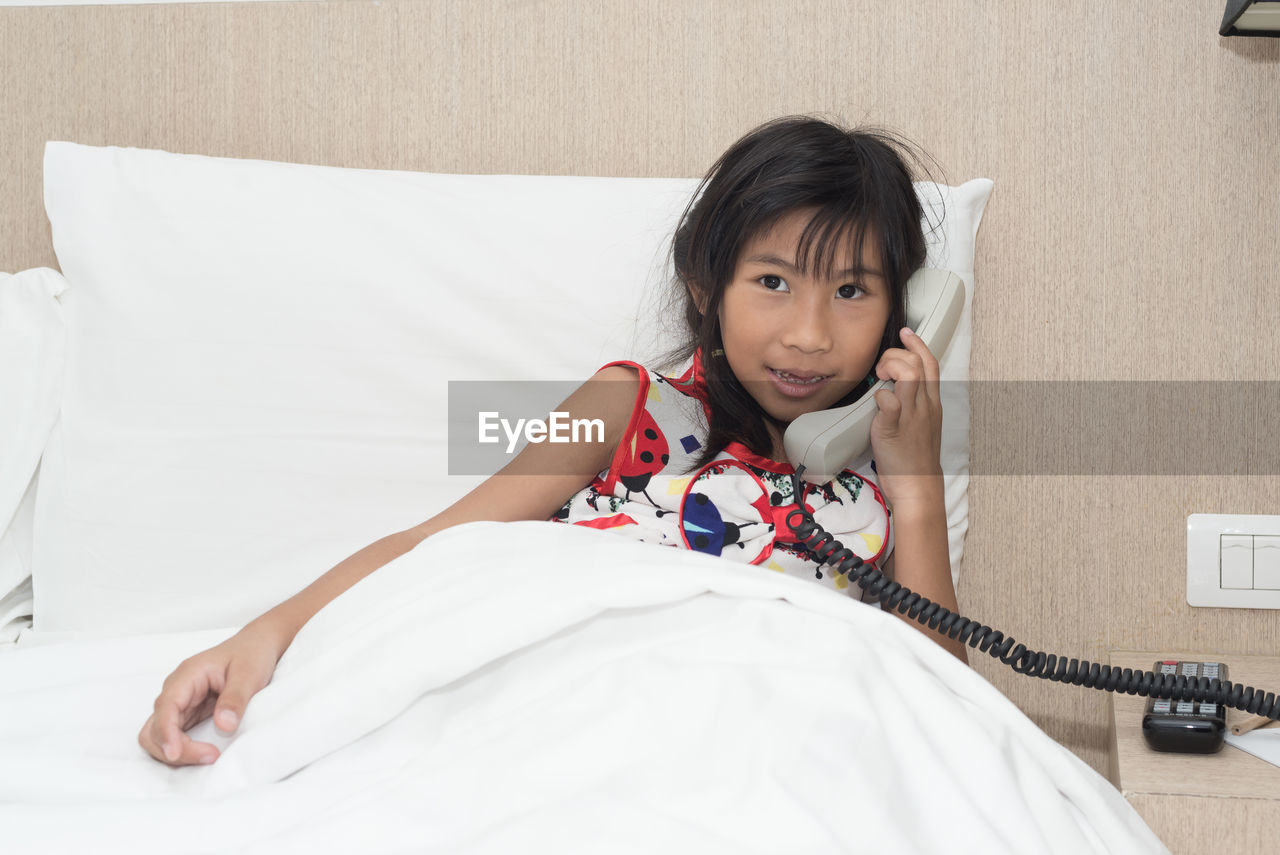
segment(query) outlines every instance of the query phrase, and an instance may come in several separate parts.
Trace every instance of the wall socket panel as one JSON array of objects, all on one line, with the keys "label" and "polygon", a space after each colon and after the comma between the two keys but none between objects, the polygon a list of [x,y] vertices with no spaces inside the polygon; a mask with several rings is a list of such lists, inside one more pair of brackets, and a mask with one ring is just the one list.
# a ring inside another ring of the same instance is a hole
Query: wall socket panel
[{"label": "wall socket panel", "polygon": [[1187,519],[1187,603],[1192,606],[1263,609],[1280,609],[1280,515],[1191,514]]}]

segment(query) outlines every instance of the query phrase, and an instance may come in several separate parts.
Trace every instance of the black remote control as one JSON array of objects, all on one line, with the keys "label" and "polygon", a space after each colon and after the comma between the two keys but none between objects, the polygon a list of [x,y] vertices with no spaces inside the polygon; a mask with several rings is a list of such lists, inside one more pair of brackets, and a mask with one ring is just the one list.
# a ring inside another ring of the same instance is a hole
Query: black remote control
[{"label": "black remote control", "polygon": [[[1226,730],[1224,705],[1212,703],[1149,698],[1142,722],[1143,736],[1150,747],[1158,751],[1188,753],[1216,753],[1224,745]],[[1224,663],[1163,660],[1155,663],[1152,670],[1158,674],[1186,675],[1189,679],[1203,677],[1227,680],[1227,667]]]}]

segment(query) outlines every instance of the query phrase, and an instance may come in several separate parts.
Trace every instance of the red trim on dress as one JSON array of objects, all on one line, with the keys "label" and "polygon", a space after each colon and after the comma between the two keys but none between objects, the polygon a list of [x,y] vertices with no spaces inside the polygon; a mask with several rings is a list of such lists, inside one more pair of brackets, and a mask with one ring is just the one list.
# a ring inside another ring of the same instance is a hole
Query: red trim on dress
[{"label": "red trim on dress", "polygon": [[619,513],[608,517],[592,518],[577,521],[572,524],[584,527],[603,530],[628,525],[638,525],[635,519],[624,513]]},{"label": "red trim on dress", "polygon": [[884,510],[885,514],[885,533],[880,550],[867,561],[872,563],[879,562],[891,541],[892,516],[888,508],[887,503],[877,484],[859,475],[864,485],[870,487],[873,491],[874,497]]},{"label": "red trim on dress", "polygon": [[685,395],[693,397],[701,403],[704,416],[709,425],[711,417],[710,407],[707,399],[705,374],[703,368],[700,348],[694,355],[691,365],[677,378],[666,378],[669,384]]},{"label": "red trim on dress", "polygon": [[753,452],[740,442],[732,441],[726,446],[724,450],[734,456],[757,467],[776,474],[789,475],[794,474],[794,467],[788,463],[767,458]]},{"label": "red trim on dress", "polygon": [[612,495],[618,480],[621,461],[625,459],[625,451],[630,448],[644,409],[650,383],[648,370],[638,363],[630,360],[617,360],[602,366],[599,370],[616,365],[626,365],[637,369],[640,381],[636,397],[628,424],[609,464],[607,472],[607,479],[601,492]]}]

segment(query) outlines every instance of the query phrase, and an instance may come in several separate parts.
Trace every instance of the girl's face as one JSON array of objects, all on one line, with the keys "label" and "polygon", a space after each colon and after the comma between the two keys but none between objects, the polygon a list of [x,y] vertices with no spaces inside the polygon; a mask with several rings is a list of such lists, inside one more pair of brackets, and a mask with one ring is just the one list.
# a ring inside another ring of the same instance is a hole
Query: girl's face
[{"label": "girl's face", "polygon": [[[802,274],[796,257],[799,240],[813,213],[803,210],[787,214],[769,231],[750,241],[740,253],[733,277],[724,291],[718,313],[724,354],[734,374],[765,412],[786,424],[805,412],[830,408],[866,379],[875,365],[891,308],[889,288],[874,235],[866,234],[859,269],[837,271],[834,278],[822,278],[816,270]],[[848,239],[836,248],[836,259],[852,258]],[[775,459],[782,453],[780,435],[770,426],[775,442]]]}]

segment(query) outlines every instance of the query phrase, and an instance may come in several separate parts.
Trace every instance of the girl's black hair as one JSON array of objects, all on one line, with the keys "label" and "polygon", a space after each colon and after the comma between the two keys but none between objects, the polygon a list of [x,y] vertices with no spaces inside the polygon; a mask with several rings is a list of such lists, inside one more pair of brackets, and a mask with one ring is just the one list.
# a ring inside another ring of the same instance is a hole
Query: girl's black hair
[{"label": "girl's black hair", "polygon": [[[732,279],[741,250],[754,238],[797,209],[815,209],[801,237],[796,262],[801,269],[827,275],[844,266],[861,267],[863,239],[869,234],[877,241],[890,294],[891,310],[879,351],[899,345],[898,332],[905,323],[906,281],[926,260],[926,246],[922,208],[913,186],[912,163],[923,173],[924,157],[905,139],[879,127],[844,128],[823,119],[793,115],[768,122],[740,138],[713,165],[686,208],[674,234],[671,252],[675,276],[669,300],[681,304],[685,333],[679,344],[661,357],[660,366],[676,366],[695,356],[701,358],[710,412],[708,437],[693,468],[704,466],[734,440],[761,456],[770,457],[773,445],[766,423],[785,426],[765,412],[735,378],[726,359],[712,357],[722,346],[718,316],[724,290]],[[848,237],[853,259],[835,258],[837,247]],[[863,383],[835,406],[851,403],[867,390]]]}]

